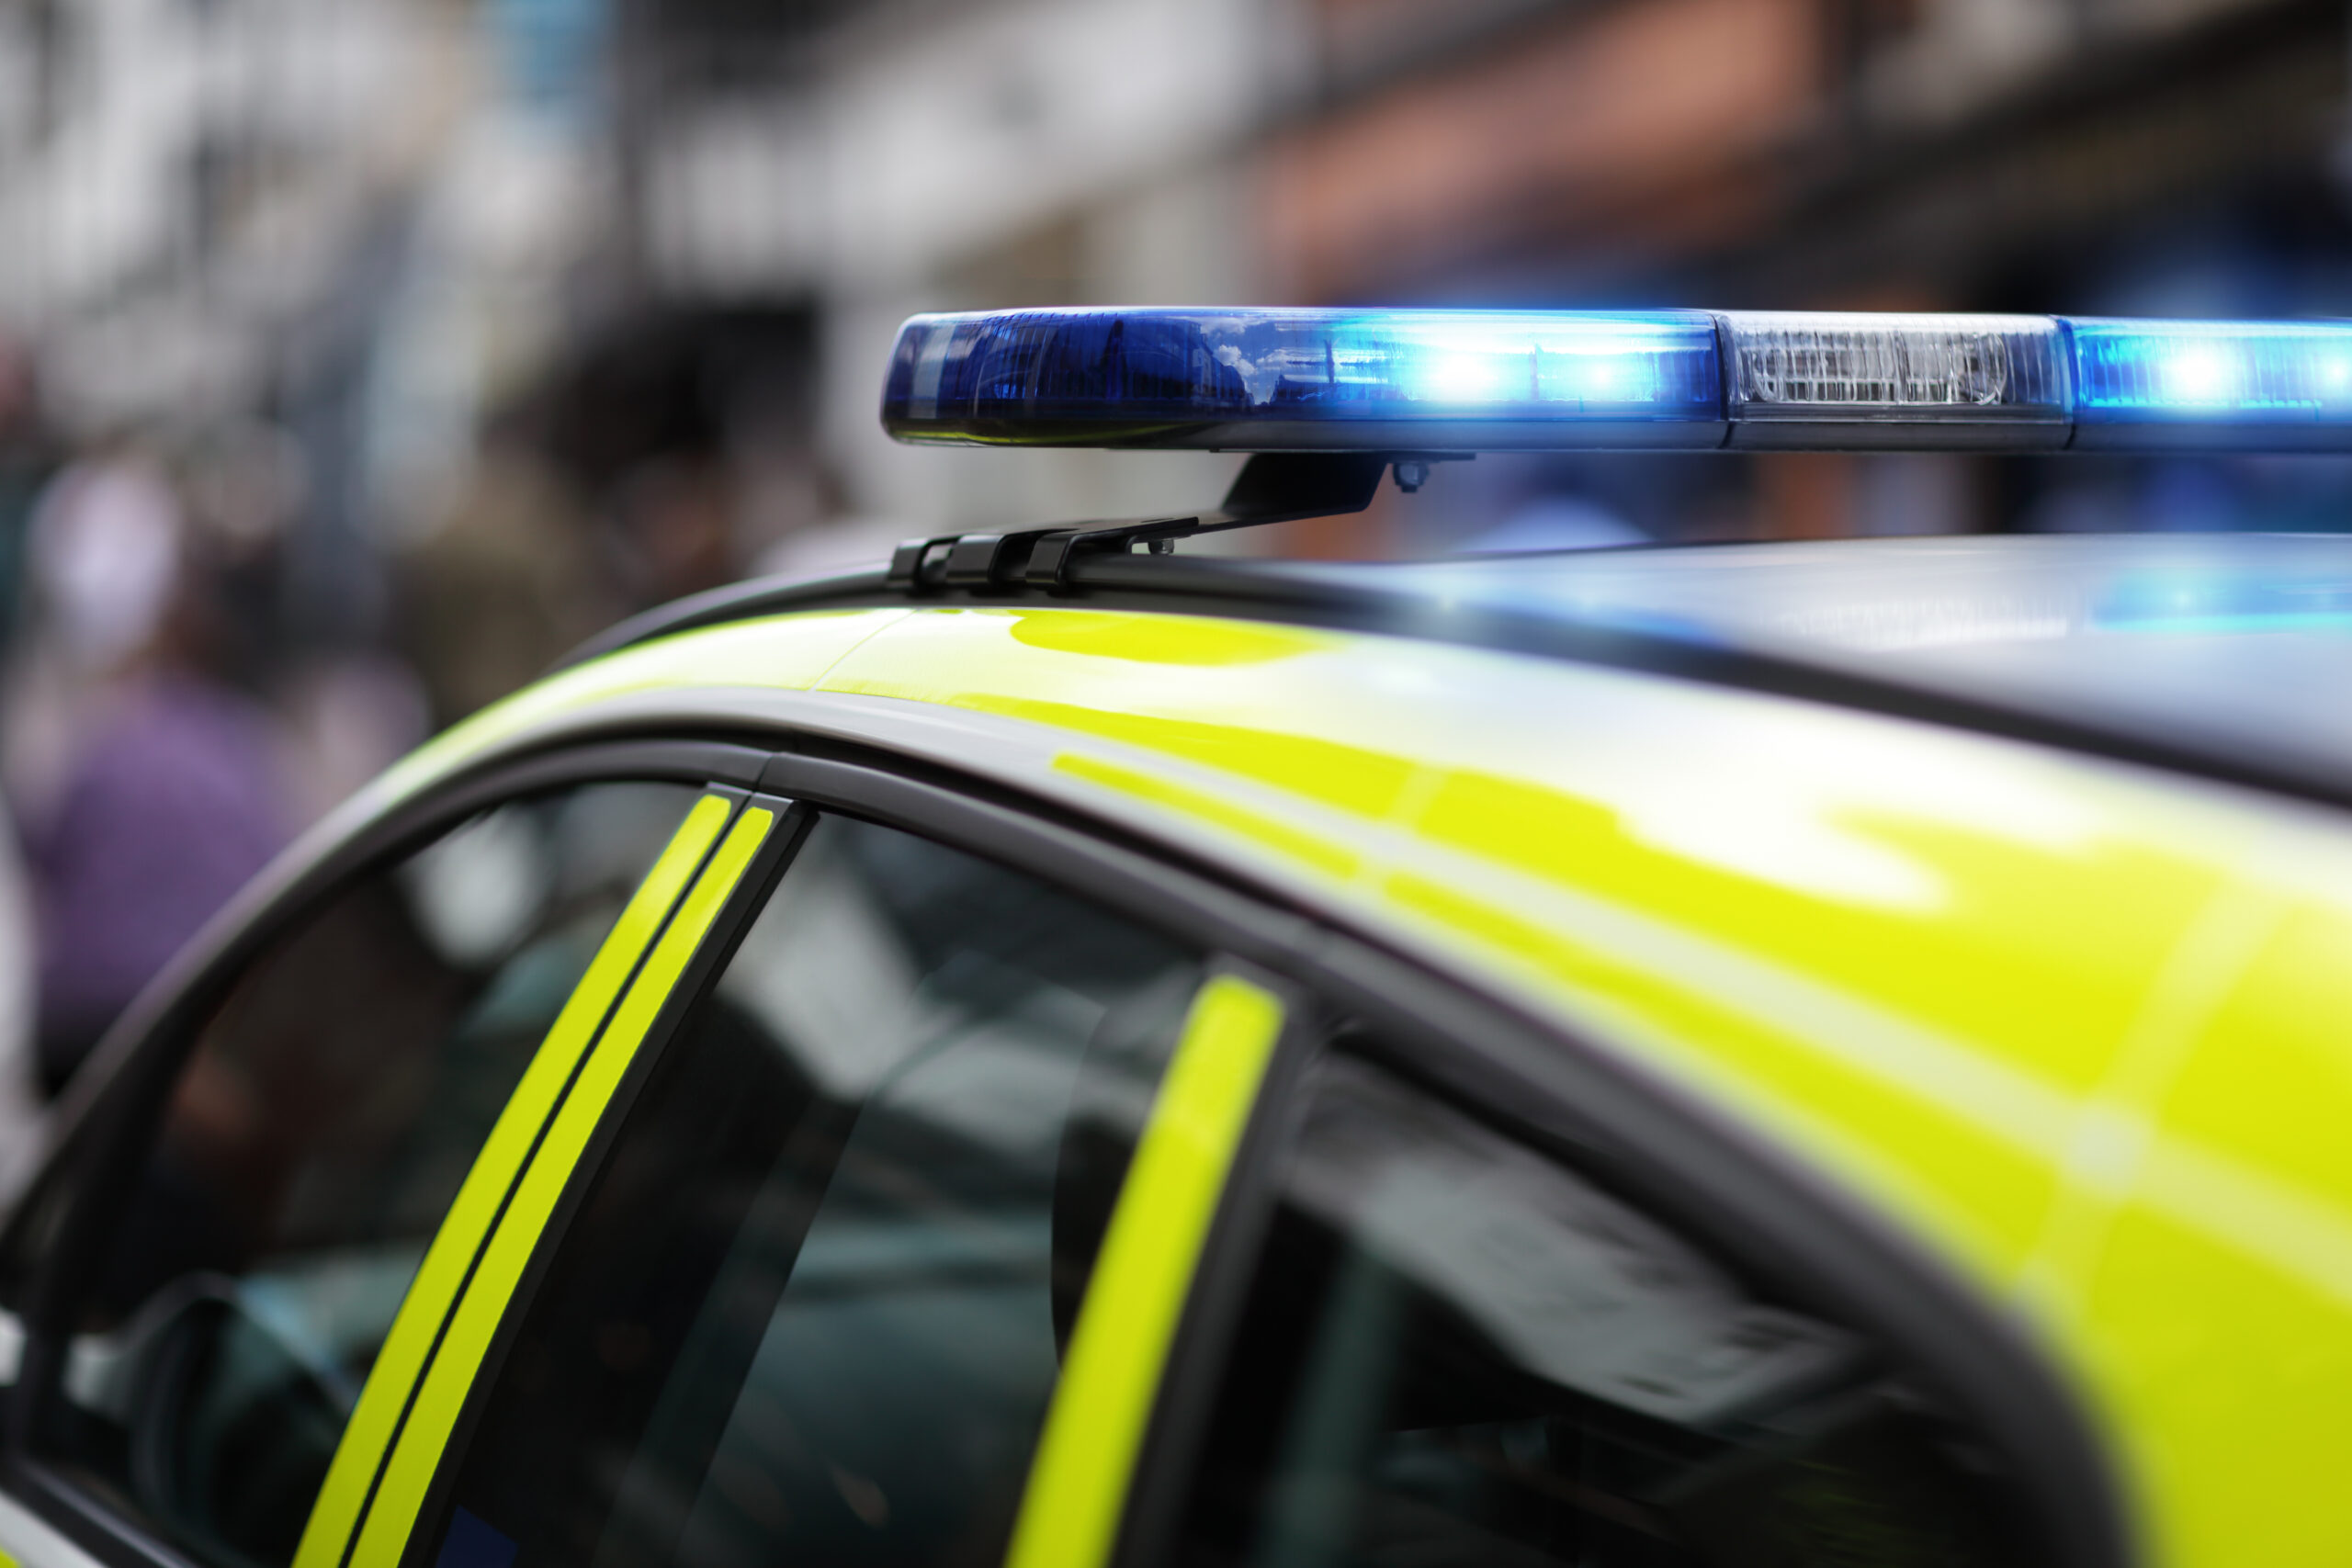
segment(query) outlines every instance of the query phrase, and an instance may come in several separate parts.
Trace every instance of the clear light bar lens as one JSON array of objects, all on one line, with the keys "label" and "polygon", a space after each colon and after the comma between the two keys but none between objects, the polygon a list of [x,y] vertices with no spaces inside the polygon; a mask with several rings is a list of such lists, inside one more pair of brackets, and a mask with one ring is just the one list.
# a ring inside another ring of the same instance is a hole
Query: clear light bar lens
[{"label": "clear light bar lens", "polygon": [[2181,322],[2070,318],[2077,382],[2075,419],[2085,424],[2167,422],[2288,423],[2341,423],[2352,419],[2352,325],[2251,322]]},{"label": "clear light bar lens", "polygon": [[1730,407],[1733,419],[1958,421],[2021,420],[2062,423],[2068,418],[2067,381],[2060,329],[2050,318],[1915,314],[1735,312],[1724,316],[1733,368]]}]

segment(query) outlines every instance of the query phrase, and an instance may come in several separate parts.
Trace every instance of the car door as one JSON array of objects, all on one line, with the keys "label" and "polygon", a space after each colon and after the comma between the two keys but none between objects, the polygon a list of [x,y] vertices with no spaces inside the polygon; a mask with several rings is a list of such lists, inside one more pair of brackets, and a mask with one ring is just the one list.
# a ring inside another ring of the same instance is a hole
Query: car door
[{"label": "car door", "polygon": [[1162,1359],[1257,1087],[1288,1016],[1272,981],[1239,973],[1201,947],[1011,865],[899,828],[830,810],[815,813],[787,867],[638,1082],[615,1098],[607,1144],[529,1293],[509,1306],[458,1420],[416,1442],[416,1492],[395,1495],[399,1449],[347,1561],[487,1568],[550,1562],[973,1562],[1057,1560],[1072,1530],[1108,1540]]},{"label": "car door", "polygon": [[418,1335],[419,1308],[447,1284],[431,1247],[479,1202],[480,1173],[553,1066],[551,1053],[631,978],[741,809],[742,789],[710,785],[715,775],[755,773],[760,755],[720,746],[589,747],[476,773],[405,807],[331,852],[228,931],[123,1033],[122,1060],[15,1218],[0,1262],[9,1322],[20,1342],[7,1398],[6,1489],[0,1500],[0,1551],[25,1562],[100,1560],[251,1565],[290,1562],[333,1458]]},{"label": "car door", "polygon": [[607,1100],[597,1146],[571,1170],[570,1209],[537,1235],[537,1272],[506,1292],[447,1423],[425,1431],[390,1516],[397,1452],[344,1562],[459,1568],[767,1563],[939,1565],[1570,1563],[1640,1568],[1820,1563],[1984,1565],[2060,1562],[2021,1466],[1930,1371],[1822,1289],[1710,1237],[1704,1216],[1652,1198],[1525,1123],[1526,1107],[1446,1089],[1430,1073],[1448,1046],[1407,1046],[1314,989],[1310,942],[1282,977],[1148,896],[1114,908],[997,854],[806,802],[779,809],[808,823],[773,890],[707,958],[707,986],[673,994],[662,1038]]}]

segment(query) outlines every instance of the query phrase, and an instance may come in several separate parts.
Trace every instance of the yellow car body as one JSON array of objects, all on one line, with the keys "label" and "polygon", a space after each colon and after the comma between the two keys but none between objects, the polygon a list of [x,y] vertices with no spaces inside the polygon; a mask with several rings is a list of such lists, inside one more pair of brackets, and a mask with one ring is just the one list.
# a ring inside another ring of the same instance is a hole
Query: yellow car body
[{"label": "yellow car body", "polygon": [[[741,736],[786,750],[892,759],[1107,831],[1554,1028],[1884,1227],[2043,1360],[2099,1450],[2127,1560],[2187,1568],[2335,1563],[2352,1552],[2352,1500],[2336,1489],[2352,1377],[2352,818],[2325,800],[2088,748],[1655,668],[1216,606],[877,592],[839,605],[700,615],[566,669],[432,742],[325,823],[288,864],[311,864],[383,818],[493,761],[618,736]],[[404,1534],[369,1545],[353,1500],[327,1548],[305,1539],[303,1566],[403,1562]],[[1077,1565],[1096,1549],[1023,1538],[1017,1560]],[[29,1562],[41,1527],[0,1512],[0,1543]],[[1099,1485],[1114,1523],[1128,1476],[1086,1474],[1070,1486]],[[1146,1365],[1114,1399],[1149,1402],[1157,1368]]]},{"label": "yellow car body", "polygon": [[627,725],[650,716],[762,719],[812,733],[951,756],[1007,786],[1117,822],[1322,908],[1553,1018],[1710,1103],[1886,1213],[2024,1325],[2072,1378],[2112,1449],[2153,1560],[2185,1564],[2324,1562],[2352,1551],[2352,1506],[2329,1504],[2352,1386],[2352,824],[2335,811],[2015,741],[1797,700],[1397,637],[1191,615],[986,605],[804,612],[682,633],[576,667],[458,729],[386,781],[394,793],[515,737]]}]

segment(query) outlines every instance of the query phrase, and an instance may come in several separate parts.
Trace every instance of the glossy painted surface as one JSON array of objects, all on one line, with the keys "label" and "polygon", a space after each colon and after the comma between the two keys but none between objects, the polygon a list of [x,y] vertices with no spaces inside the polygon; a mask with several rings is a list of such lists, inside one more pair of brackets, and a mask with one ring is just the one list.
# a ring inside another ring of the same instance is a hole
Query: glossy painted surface
[{"label": "glossy painted surface", "polygon": [[1712,1100],[1865,1194],[2022,1314],[2079,1378],[2126,1460],[2158,1559],[2183,1563],[2338,1562],[2352,1554],[2352,1503],[2331,1486],[2352,1387],[2352,826],[2331,815],[2037,749],[1810,705],[1453,647],[1213,619],[1085,611],[934,607],[750,622],[653,643],[565,674],[441,740],[383,787],[396,793],[527,727],[661,692],[797,694],[967,716],[1031,740],[1022,784],[1226,857],[1347,908],[1365,929],[1418,945]]}]

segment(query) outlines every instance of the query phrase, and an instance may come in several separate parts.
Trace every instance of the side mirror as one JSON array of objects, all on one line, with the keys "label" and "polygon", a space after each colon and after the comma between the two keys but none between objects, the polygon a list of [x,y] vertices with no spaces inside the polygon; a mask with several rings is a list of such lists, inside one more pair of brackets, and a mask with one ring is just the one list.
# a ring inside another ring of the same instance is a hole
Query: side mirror
[{"label": "side mirror", "polygon": [[291,1561],[310,1505],[324,1477],[352,1402],[243,1301],[232,1280],[201,1277],[188,1280],[146,1336],[130,1379],[129,1419],[130,1472],[140,1503],[207,1561],[278,1563]]}]

